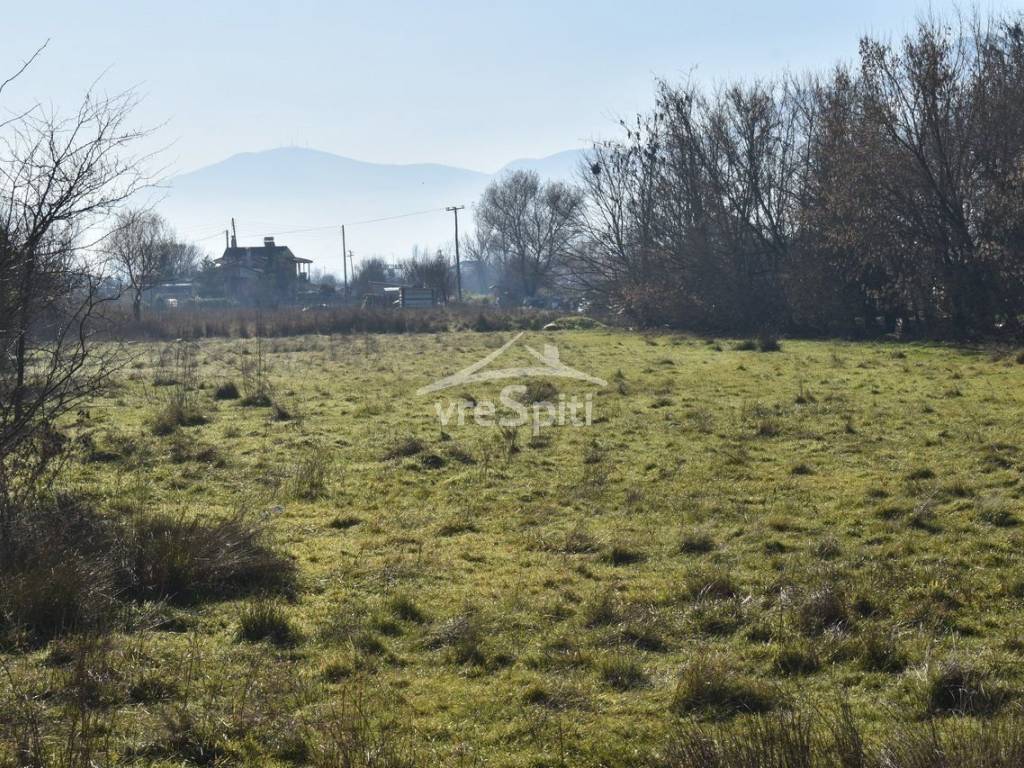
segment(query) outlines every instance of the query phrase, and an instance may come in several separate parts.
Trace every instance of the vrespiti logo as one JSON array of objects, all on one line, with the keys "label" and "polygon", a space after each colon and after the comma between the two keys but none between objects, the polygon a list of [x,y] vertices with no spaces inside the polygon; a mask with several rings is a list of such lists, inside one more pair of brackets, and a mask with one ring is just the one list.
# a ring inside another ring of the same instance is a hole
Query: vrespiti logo
[{"label": "vrespiti logo", "polygon": [[[503,415],[499,416],[499,406],[490,400],[469,401],[465,398],[436,402],[435,407],[441,426],[448,426],[454,422],[462,426],[470,414],[475,425],[488,427],[496,423],[504,427],[518,427],[530,423],[534,434],[538,434],[542,428],[555,425],[588,426],[593,422],[593,392],[587,392],[581,397],[575,394],[558,393],[555,397],[527,404],[522,399],[529,389],[524,384],[512,384],[501,389],[499,401]],[[467,385],[508,380],[539,379],[566,379],[602,387],[607,386],[607,381],[570,366],[562,361],[558,348],[553,344],[544,344],[543,353],[524,343],[523,349],[535,360],[535,364],[500,367],[491,366],[521,340],[526,332],[522,332],[480,360],[451,375],[437,380],[416,390],[417,396],[424,396]]]}]

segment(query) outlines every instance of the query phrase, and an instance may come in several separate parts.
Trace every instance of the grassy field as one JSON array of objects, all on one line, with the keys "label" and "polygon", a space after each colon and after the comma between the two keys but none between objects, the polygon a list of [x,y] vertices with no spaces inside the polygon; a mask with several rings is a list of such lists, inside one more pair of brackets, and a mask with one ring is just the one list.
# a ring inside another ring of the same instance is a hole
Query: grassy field
[{"label": "grassy field", "polygon": [[[1024,370],[1013,355],[937,346],[784,341],[780,351],[763,353],[732,342],[595,329],[526,334],[499,362],[528,361],[523,345],[558,344],[562,362],[608,381],[605,387],[560,378],[530,388],[534,398],[593,394],[593,424],[518,430],[438,422],[436,399],[496,400],[501,382],[417,397],[416,389],[474,362],[512,338],[510,333],[473,333],[201,341],[194,371],[175,345],[140,345],[108,398],[91,404],[70,428],[85,446],[63,482],[111,516],[229,517],[240,510],[265,521],[276,544],[296,566],[297,584],[287,592],[213,600],[134,603],[133,629],[88,642],[66,638],[4,653],[8,688],[42,725],[62,734],[71,708],[122,758],[161,763],[329,764],[355,742],[371,764],[526,766],[653,764],[687,723],[742,723],[754,712],[829,709],[846,701],[869,737],[882,737],[893,721],[949,723],[953,709],[986,719],[1015,712],[1024,683],[1024,528],[1020,527]],[[265,360],[273,404],[245,405],[222,384],[251,382],[259,360]],[[180,428],[160,417],[174,397],[184,398],[200,424]]]}]

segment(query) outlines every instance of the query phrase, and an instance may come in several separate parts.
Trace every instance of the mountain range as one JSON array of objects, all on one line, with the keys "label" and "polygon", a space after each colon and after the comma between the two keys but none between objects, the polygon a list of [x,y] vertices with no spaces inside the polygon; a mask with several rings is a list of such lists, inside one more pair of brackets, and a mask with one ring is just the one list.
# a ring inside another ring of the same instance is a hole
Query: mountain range
[{"label": "mountain range", "polygon": [[295,254],[314,260],[314,268],[341,273],[341,224],[346,224],[346,245],[357,261],[377,254],[391,260],[407,257],[414,245],[433,248],[449,246],[454,240],[453,216],[443,210],[449,205],[466,205],[459,218],[460,233],[472,226],[472,209],[488,182],[511,170],[533,170],[546,180],[573,180],[586,150],[569,150],[543,158],[513,160],[493,174],[429,163],[401,165],[370,163],[307,148],[289,147],[234,155],[222,161],[170,179],[157,206],[183,239],[195,242],[213,257],[219,256],[225,241],[224,232],[235,218],[239,245],[259,245],[264,236],[274,235],[277,243],[289,246]]}]

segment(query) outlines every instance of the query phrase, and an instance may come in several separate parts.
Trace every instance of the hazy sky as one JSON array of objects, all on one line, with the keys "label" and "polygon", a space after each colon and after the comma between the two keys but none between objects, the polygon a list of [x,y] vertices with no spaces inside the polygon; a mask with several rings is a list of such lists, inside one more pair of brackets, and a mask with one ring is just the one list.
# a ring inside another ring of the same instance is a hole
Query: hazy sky
[{"label": "hazy sky", "polygon": [[[663,0],[569,0],[442,3],[372,1],[299,2],[241,1],[41,0],[30,4],[4,0],[0,73],[7,72],[48,37],[50,48],[0,105],[9,110],[36,98],[56,106],[71,105],[99,73],[108,91],[137,84],[147,96],[138,118],[145,124],[167,123],[161,139],[173,145],[166,158],[174,170],[187,171],[238,152],[295,144],[378,162],[440,162],[489,172],[515,158],[541,156],[586,144],[596,136],[615,134],[615,118],[649,107],[654,76],[682,79],[689,73],[704,81],[828,65],[838,58],[851,59],[862,33],[899,34],[926,5],[908,0],[865,0],[837,3],[803,0],[746,2]],[[944,11],[953,4],[934,1],[933,8]],[[982,8],[1008,7],[999,2]]]}]

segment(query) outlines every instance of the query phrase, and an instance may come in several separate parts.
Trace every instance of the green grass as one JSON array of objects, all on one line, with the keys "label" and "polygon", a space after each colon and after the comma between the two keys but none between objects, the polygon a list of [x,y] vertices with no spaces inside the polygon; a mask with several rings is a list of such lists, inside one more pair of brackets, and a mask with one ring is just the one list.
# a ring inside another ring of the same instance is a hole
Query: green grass
[{"label": "green grass", "polygon": [[[770,355],[729,340],[716,344],[675,335],[646,336],[600,329],[527,334],[521,341],[537,350],[556,342],[562,362],[609,381],[605,389],[564,379],[530,392],[524,402],[593,393],[593,425],[504,434],[496,427],[438,423],[433,396],[417,397],[415,389],[473,363],[511,338],[511,334],[471,332],[412,336],[309,336],[265,341],[274,401],[250,407],[217,393],[250,341],[201,341],[196,399],[206,420],[153,434],[164,401],[153,387],[161,345],[151,345],[110,394],[69,428],[86,446],[65,480],[113,515],[229,519],[239,510],[262,516],[297,572],[288,603],[263,603],[258,596],[139,604],[112,639],[120,663],[102,711],[114,724],[116,750],[171,764],[205,753],[231,763],[282,764],[297,750],[312,762],[340,754],[336,716],[370,740],[389,734],[388,749],[432,765],[472,758],[483,765],[629,764],[662,749],[685,723],[741,722],[753,713],[836,703],[841,693],[870,736],[884,733],[894,714],[909,724],[963,709],[982,717],[1014,708],[1024,692],[1021,479],[1024,462],[1024,367],[988,351],[936,346],[786,341]],[[56,723],[63,706],[46,649],[3,651],[14,681]],[[133,670],[160,677],[160,695],[142,708],[131,699]],[[450,391],[452,399],[497,400],[498,384],[472,384]],[[532,364],[529,355],[511,350],[500,365]]]}]

